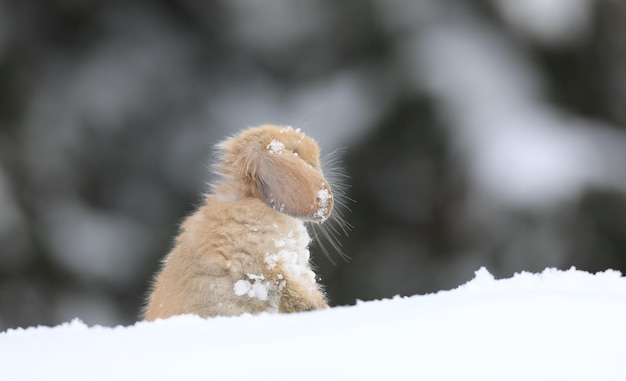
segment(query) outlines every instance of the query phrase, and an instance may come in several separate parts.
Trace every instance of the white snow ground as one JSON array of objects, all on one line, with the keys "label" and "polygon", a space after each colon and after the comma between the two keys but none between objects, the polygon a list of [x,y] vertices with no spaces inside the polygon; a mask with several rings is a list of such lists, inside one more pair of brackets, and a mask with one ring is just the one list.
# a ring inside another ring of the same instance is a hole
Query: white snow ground
[{"label": "white snow ground", "polygon": [[473,280],[454,290],[434,294],[359,303],[355,306],[334,308],[324,311],[287,315],[268,314],[204,320],[194,316],[182,316],[150,323],[141,322],[129,327],[89,327],[77,320],[53,328],[45,327],[11,330],[0,333],[0,380],[27,380],[368,380],[625,380],[626,372],[623,364],[626,351],[626,278],[611,270],[594,275],[576,270],[560,271],[549,268],[540,274],[521,273],[509,279],[495,280],[486,269],[480,269]]}]

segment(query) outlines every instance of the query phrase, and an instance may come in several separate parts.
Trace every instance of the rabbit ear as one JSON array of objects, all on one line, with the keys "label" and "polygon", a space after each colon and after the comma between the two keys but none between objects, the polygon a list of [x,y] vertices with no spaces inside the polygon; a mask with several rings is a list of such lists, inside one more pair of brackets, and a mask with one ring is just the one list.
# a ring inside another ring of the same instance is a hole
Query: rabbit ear
[{"label": "rabbit ear", "polygon": [[333,200],[329,185],[322,175],[320,171],[297,157],[286,154],[263,154],[259,159],[257,170],[255,174],[255,178],[261,197],[265,203],[280,212],[295,217],[320,222],[326,219],[332,212]]}]

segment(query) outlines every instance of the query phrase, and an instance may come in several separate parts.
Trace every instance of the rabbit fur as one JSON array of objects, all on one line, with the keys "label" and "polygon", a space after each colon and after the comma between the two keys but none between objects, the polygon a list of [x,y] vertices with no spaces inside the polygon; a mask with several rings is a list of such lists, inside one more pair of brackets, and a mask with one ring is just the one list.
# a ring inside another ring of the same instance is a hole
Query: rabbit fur
[{"label": "rabbit fur", "polygon": [[304,222],[321,223],[329,217],[333,208],[333,194],[320,168],[319,149],[315,141],[297,129],[281,126],[264,125],[249,129],[217,145],[222,157],[216,169],[221,178],[213,187],[212,193],[207,195],[203,204],[182,223],[174,248],[164,260],[160,271],[156,277],[144,311],[145,321],[182,314],[196,314],[203,317],[239,315],[243,313],[279,312],[286,313],[328,308],[327,300],[309,263],[309,249],[310,238]]}]

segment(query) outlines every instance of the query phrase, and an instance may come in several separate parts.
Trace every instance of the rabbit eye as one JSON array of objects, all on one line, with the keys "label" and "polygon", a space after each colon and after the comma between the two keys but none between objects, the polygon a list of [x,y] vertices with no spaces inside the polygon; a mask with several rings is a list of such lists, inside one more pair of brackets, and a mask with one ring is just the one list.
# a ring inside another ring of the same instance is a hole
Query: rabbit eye
[{"label": "rabbit eye", "polygon": [[298,156],[298,154],[297,150],[293,149],[289,149],[290,152],[296,156]]}]

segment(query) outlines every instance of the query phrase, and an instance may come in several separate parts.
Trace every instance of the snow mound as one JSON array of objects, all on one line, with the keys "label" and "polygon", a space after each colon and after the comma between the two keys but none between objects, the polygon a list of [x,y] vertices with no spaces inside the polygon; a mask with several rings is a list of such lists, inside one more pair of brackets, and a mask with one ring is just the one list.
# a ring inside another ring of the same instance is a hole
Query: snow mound
[{"label": "snow mound", "polygon": [[128,327],[89,327],[77,320],[57,326],[9,330],[0,334],[0,379],[5,380],[297,380],[419,380],[623,380],[623,352],[626,336],[626,280],[619,272],[609,270],[595,275],[573,269],[566,271],[548,269],[540,274],[520,273],[509,279],[497,280],[485,269],[480,269],[473,280],[455,290],[426,295],[358,303],[354,306],[290,315],[267,314],[226,318],[201,319],[195,316],[181,316],[149,323],[140,322]]}]

